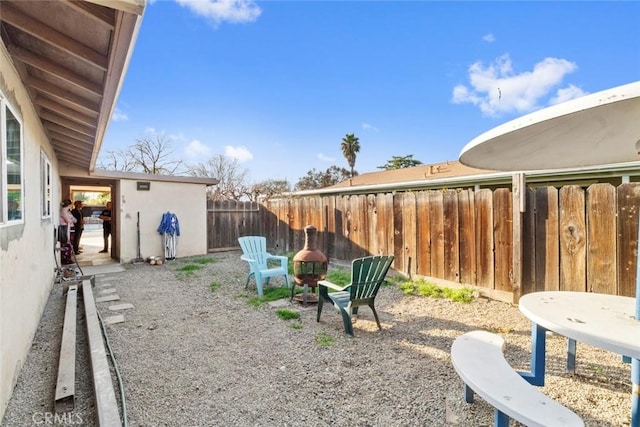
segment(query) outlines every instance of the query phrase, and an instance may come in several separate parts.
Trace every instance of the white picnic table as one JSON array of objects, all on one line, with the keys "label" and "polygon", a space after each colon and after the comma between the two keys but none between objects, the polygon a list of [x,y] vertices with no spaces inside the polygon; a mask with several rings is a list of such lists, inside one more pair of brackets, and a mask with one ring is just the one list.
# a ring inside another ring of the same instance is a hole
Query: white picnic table
[{"label": "white picnic table", "polygon": [[[532,321],[532,339],[531,372],[522,374],[533,385],[544,385],[546,340],[546,331],[551,331],[576,341],[584,343],[635,359],[640,358],[640,323],[635,318],[635,298],[597,293],[558,291],[546,291],[527,294],[519,299],[519,308],[524,315]],[[575,352],[571,353],[567,357],[575,357]]]},{"label": "white picnic table", "polygon": [[[587,95],[528,114],[503,124],[480,135],[471,141],[462,149],[459,159],[465,165],[486,169],[519,171],[569,168],[640,161],[640,81],[630,83]],[[534,326],[532,362],[537,362],[532,368],[533,377],[527,380],[536,382],[535,373],[544,372],[544,329],[548,328],[576,340],[588,342],[631,357],[632,404],[631,427],[640,427],[640,355],[637,350],[639,341],[638,328],[630,319],[624,320],[598,308],[599,295],[584,293],[585,303],[592,307],[590,312],[580,308],[578,303],[562,303],[564,296],[552,303],[546,302],[539,307],[534,304],[536,298],[550,296],[545,293],[521,297],[521,311],[533,317]],[[638,262],[635,298],[630,306],[626,297],[618,297],[625,305],[624,313],[631,315],[640,326],[640,262]],[[638,239],[640,252],[640,230]]]}]

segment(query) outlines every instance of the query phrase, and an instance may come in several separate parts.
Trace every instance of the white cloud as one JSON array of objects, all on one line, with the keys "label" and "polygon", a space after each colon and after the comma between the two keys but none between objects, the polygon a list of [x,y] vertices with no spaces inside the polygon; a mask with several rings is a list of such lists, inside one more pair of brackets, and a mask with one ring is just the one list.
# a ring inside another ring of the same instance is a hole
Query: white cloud
[{"label": "white cloud", "polygon": [[211,20],[216,26],[222,22],[239,23],[253,22],[259,17],[262,12],[255,1],[251,0],[174,0],[180,5],[189,9],[196,14]]},{"label": "white cloud", "polygon": [[235,147],[227,145],[225,148],[225,155],[230,158],[237,159],[239,163],[241,163],[253,159],[253,155],[246,147],[242,146]]},{"label": "white cloud", "polygon": [[113,113],[112,116],[112,120],[116,122],[122,121],[126,121],[129,119],[128,118],[127,114],[117,108],[116,108]]},{"label": "white cloud", "polygon": [[371,130],[377,133],[379,130],[378,128],[368,123],[362,123],[362,129],[367,130]]},{"label": "white cloud", "polygon": [[186,157],[193,158],[197,158],[197,159],[209,157],[211,152],[211,149],[200,141],[196,139],[194,139],[185,146],[184,151]]},{"label": "white cloud", "polygon": [[322,153],[318,153],[317,158],[322,161],[329,162],[335,162],[336,160],[336,158],[332,157],[330,157]]},{"label": "white cloud", "polygon": [[488,43],[492,43],[495,41],[495,37],[493,34],[489,33],[490,34],[487,34],[482,37],[483,41],[484,41]]},{"label": "white cloud", "polygon": [[552,89],[560,84],[565,76],[577,69],[577,64],[564,59],[547,58],[535,64],[532,71],[526,71],[519,74],[515,74],[510,57],[506,54],[498,58],[492,63],[485,67],[481,62],[476,62],[469,67],[469,74],[470,86],[460,85],[453,88],[452,102],[457,104],[470,103],[479,107],[483,114],[490,116],[497,116],[503,113],[523,113],[532,111],[540,108],[540,103],[544,101],[551,102],[547,98]]},{"label": "white cloud", "polygon": [[167,135],[167,138],[173,141],[182,142],[187,142],[190,140],[184,134],[180,133],[178,134],[171,134]]},{"label": "white cloud", "polygon": [[588,94],[580,88],[574,85],[570,84],[568,87],[564,88],[558,89],[555,96],[550,99],[550,104],[557,104],[581,97]]}]

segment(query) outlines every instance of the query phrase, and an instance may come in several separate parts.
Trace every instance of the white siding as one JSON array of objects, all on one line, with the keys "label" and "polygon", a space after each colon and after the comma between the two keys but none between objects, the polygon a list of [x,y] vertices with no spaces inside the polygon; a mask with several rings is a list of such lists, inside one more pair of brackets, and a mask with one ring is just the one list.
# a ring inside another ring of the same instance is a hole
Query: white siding
[{"label": "white siding", "polygon": [[163,256],[164,252],[161,235],[157,232],[163,213],[170,212],[176,214],[179,221],[181,234],[178,240],[176,257],[180,258],[190,256],[207,254],[207,240],[206,235],[207,223],[206,186],[202,184],[191,184],[157,181],[150,181],[150,189],[146,191],[137,191],[137,181],[122,179],[120,183],[120,193],[122,197],[118,204],[119,208],[119,234],[121,262],[128,262],[137,257],[137,213],[140,212],[141,257],[145,258],[152,256]]},{"label": "white siding", "polygon": [[[53,225],[57,220],[57,208],[60,198],[60,182],[55,157],[27,95],[26,91],[4,47],[0,43],[0,89],[12,107],[18,114],[23,126],[24,146],[24,224],[0,226],[0,420],[4,413],[20,370],[25,360],[54,280],[55,263],[53,253]],[[53,175],[53,217],[42,219],[40,203],[40,153],[42,149],[52,161]]]}]

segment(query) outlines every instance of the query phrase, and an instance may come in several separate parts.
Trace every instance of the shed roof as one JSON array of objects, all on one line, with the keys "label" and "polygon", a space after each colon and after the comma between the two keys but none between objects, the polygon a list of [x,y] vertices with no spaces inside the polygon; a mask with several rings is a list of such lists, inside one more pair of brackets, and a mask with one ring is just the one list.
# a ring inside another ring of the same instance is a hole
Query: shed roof
[{"label": "shed roof", "polygon": [[110,171],[101,169],[97,169],[90,175],[93,178],[125,179],[133,180],[156,181],[197,184],[212,185],[217,185],[220,181],[216,178],[200,177],[178,176],[170,175],[148,174],[143,173],[131,172]]}]

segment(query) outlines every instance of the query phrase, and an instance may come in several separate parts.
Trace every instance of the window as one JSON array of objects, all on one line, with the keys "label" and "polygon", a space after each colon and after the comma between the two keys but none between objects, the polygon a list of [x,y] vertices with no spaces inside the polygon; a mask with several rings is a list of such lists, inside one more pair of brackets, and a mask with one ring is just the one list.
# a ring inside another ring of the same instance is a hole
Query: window
[{"label": "window", "polygon": [[49,160],[44,152],[41,152],[40,161],[40,165],[41,187],[40,191],[41,197],[41,208],[42,218],[51,218],[51,165]]},{"label": "window", "polygon": [[1,150],[0,157],[0,188],[1,192],[0,203],[0,224],[4,224],[23,221],[24,184],[23,179],[23,148],[22,125],[7,103],[5,98],[0,93],[0,146]]}]

